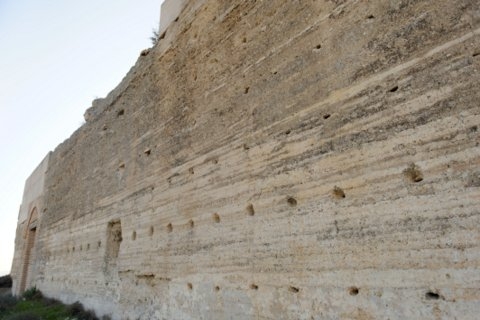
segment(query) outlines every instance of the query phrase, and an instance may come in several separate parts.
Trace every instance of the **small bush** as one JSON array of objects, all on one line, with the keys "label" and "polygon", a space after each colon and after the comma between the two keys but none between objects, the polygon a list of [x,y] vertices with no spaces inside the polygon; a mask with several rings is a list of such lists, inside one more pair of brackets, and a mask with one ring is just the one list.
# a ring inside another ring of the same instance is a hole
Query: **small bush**
[{"label": "small bush", "polygon": [[11,295],[7,295],[3,296],[0,296],[0,312],[3,312],[15,306],[18,301],[16,298]]},{"label": "small bush", "polygon": [[42,320],[42,318],[32,313],[28,312],[21,312],[23,313],[19,313],[11,315],[6,317],[5,320]]},{"label": "small bush", "polygon": [[67,307],[67,312],[74,317],[79,320],[98,320],[98,319],[93,312],[89,310],[85,310],[83,306],[80,302],[77,301]]},{"label": "small bush", "polygon": [[77,316],[76,315],[81,313],[84,312],[84,308],[82,304],[78,301],[72,304],[67,307],[67,311],[73,316]]},{"label": "small bush", "polygon": [[51,298],[43,297],[41,300],[42,304],[46,306],[56,306],[61,304],[58,300]]},{"label": "small bush", "polygon": [[160,38],[160,35],[157,29],[152,29],[152,36],[150,36],[150,40],[152,44],[152,45],[156,45],[158,42]]},{"label": "small bush", "polygon": [[[44,297],[40,291],[34,287],[25,291],[21,299],[17,299],[11,295],[0,296],[0,320],[48,320],[61,319],[90,320],[99,320],[93,311],[85,310],[83,306],[79,301],[71,305],[65,305],[53,298]],[[106,317],[101,320],[107,320],[110,318]]]},{"label": "small bush", "polygon": [[23,298],[27,300],[41,300],[43,297],[42,293],[35,287],[32,287],[25,291],[22,295]]}]

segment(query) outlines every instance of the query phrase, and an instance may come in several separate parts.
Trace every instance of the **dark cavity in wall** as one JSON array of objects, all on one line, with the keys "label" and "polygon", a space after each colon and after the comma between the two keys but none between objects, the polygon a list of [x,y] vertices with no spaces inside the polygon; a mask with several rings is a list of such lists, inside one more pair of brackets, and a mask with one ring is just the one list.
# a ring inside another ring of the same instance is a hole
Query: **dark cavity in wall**
[{"label": "dark cavity in wall", "polygon": [[108,223],[107,228],[107,242],[106,255],[107,261],[111,262],[115,260],[118,256],[120,248],[120,245],[122,241],[122,229],[120,220],[113,220]]},{"label": "dark cavity in wall", "polygon": [[395,86],[393,87],[388,91],[392,93],[397,91],[399,88],[398,86]]},{"label": "dark cavity in wall", "polygon": [[249,204],[246,209],[247,213],[249,216],[253,216],[255,215],[255,211],[253,205],[251,204]]},{"label": "dark cavity in wall", "polygon": [[428,300],[436,300],[440,299],[440,295],[437,293],[432,291],[428,291],[427,293],[426,291],[425,298]]},{"label": "dark cavity in wall", "polygon": [[356,287],[350,287],[349,290],[349,294],[353,296],[358,295],[359,293],[359,289]]},{"label": "dark cavity in wall", "polygon": [[287,199],[287,203],[291,206],[293,207],[297,205],[297,200],[293,197],[288,197]]},{"label": "dark cavity in wall", "polygon": [[344,193],[343,189],[339,188],[341,187],[335,186],[332,192],[334,197],[338,199],[342,199],[346,197],[345,193]]},{"label": "dark cavity in wall", "polygon": [[403,169],[403,173],[406,179],[411,182],[416,183],[421,182],[423,179],[423,175],[419,167],[413,163],[411,163],[404,171]]},{"label": "dark cavity in wall", "polygon": [[290,286],[289,289],[290,292],[294,293],[298,293],[300,290],[299,288],[294,286]]}]

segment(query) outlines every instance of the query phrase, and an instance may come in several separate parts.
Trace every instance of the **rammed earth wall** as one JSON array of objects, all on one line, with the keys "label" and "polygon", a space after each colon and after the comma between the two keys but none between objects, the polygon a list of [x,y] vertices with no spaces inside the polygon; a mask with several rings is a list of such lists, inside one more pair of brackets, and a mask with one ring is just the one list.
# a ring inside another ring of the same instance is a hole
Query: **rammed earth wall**
[{"label": "rammed earth wall", "polygon": [[[29,208],[19,221],[12,273],[15,293],[20,293],[25,261],[30,261],[25,287],[35,285],[47,295],[69,302],[80,301],[87,307],[119,319],[477,319],[480,312],[480,3],[475,0],[374,1],[190,0],[154,48],[143,52],[125,79],[106,99],[96,100],[86,114],[87,123],[50,154],[39,193],[30,198],[28,185],[22,208]],[[28,235],[33,232],[35,239],[27,259]],[[33,209],[31,198],[41,199]]]}]

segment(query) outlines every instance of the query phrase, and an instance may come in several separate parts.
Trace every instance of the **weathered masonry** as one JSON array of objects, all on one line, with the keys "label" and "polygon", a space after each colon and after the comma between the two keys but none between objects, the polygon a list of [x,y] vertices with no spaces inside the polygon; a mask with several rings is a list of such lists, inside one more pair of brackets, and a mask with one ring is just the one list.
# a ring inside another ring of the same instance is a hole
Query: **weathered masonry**
[{"label": "weathered masonry", "polygon": [[480,312],[480,4],[479,0],[390,0],[372,1],[192,0],[182,2],[156,46],[143,52],[124,80],[104,99],[96,100],[85,115],[87,122],[46,158],[28,180],[19,219],[12,272],[15,293],[34,285],[48,295],[70,303],[78,300],[98,313],[124,319],[477,319]]}]

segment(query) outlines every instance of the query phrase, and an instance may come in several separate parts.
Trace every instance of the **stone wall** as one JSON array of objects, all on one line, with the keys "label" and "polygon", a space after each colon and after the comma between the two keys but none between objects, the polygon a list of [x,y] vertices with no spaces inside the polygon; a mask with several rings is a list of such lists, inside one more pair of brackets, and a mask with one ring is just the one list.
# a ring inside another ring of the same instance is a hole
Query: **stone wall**
[{"label": "stone wall", "polygon": [[15,248],[11,273],[13,280],[12,290],[16,293],[20,293],[26,288],[36,285],[34,277],[36,264],[35,261],[36,251],[35,241],[36,237],[32,237],[32,231],[35,232],[38,226],[38,219],[42,214],[44,206],[45,180],[48,167],[50,152],[41,162],[30,176],[25,183],[24,192],[18,217],[15,244]]},{"label": "stone wall", "polygon": [[[480,131],[480,7],[477,0],[294,1],[191,0],[169,26],[159,44],[144,52],[120,85],[106,99],[97,100],[87,114],[87,122],[51,154],[45,181],[44,204],[36,239],[34,284],[47,295],[69,302],[80,301],[100,314],[110,314],[116,319],[476,319],[480,313]],[[22,267],[21,259],[15,259],[13,269]],[[24,243],[17,237],[17,252]]]}]

